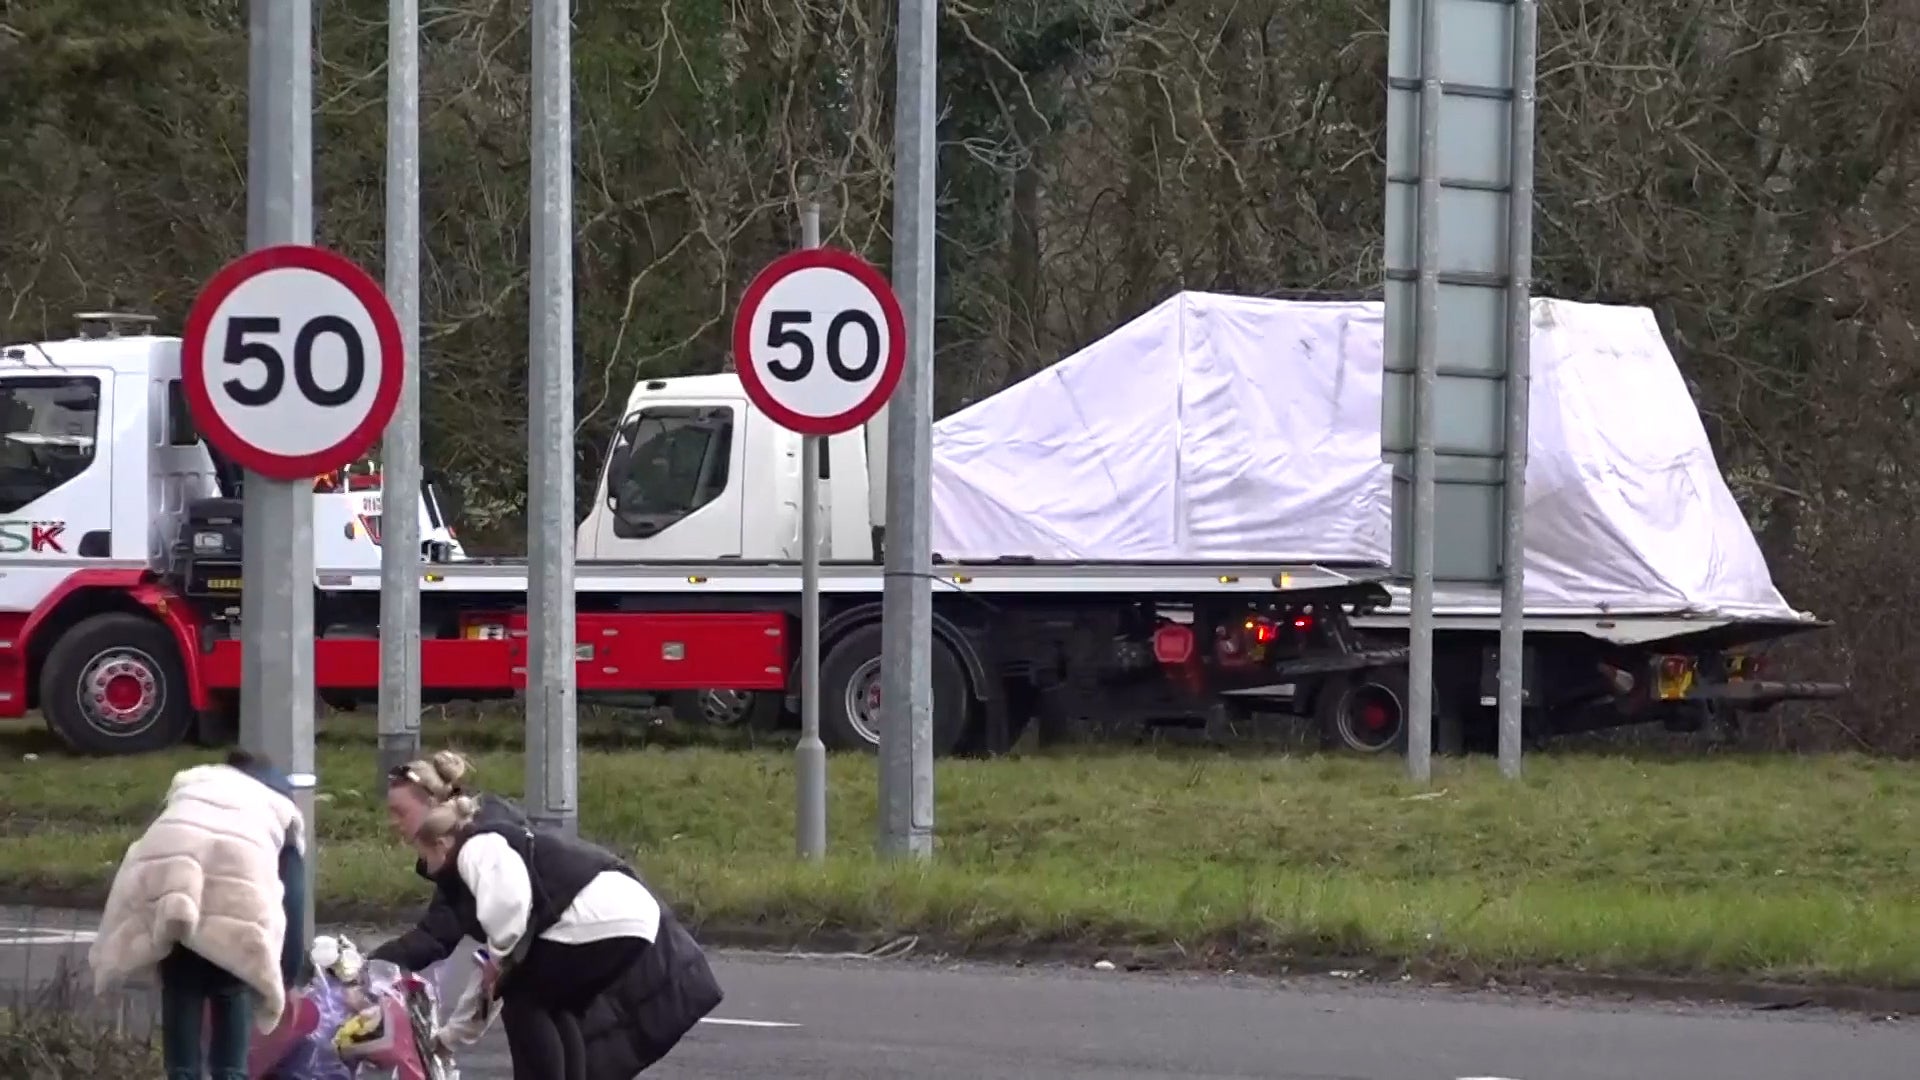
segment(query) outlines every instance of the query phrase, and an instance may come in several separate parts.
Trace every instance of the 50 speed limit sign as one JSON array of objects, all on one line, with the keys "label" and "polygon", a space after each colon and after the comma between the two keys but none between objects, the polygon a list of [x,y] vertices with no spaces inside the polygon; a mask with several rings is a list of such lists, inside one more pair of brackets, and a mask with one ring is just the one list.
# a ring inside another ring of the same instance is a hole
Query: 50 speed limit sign
[{"label": "50 speed limit sign", "polygon": [[789,254],[770,263],[745,290],[733,330],[737,373],[750,400],[782,427],[807,435],[832,435],[855,428],[870,419],[887,401],[900,380],[906,353],[905,327],[900,305],[887,279],[871,265],[851,252],[815,247]]},{"label": "50 speed limit sign", "polygon": [[358,460],[380,438],[398,403],[404,375],[404,343],[398,324],[381,287],[355,264],[330,251],[302,244],[258,249],[230,263],[212,277],[196,300],[183,331],[181,359],[185,396],[195,424],[211,444],[246,469],[274,480],[297,481],[335,470]]}]

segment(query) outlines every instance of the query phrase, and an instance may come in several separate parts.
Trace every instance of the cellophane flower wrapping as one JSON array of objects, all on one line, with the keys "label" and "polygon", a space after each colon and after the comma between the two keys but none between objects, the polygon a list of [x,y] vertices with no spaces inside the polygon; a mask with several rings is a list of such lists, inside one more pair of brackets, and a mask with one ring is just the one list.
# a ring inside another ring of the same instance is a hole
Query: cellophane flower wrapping
[{"label": "cellophane flower wrapping", "polygon": [[271,1033],[256,1036],[249,1053],[249,1076],[255,1080],[459,1080],[451,1055],[435,1048],[445,983],[459,968],[451,958],[413,976],[387,962],[368,963],[353,942],[344,937],[325,935],[316,938],[310,954],[316,973],[307,985],[291,996],[280,1025]]},{"label": "cellophane flower wrapping", "polygon": [[289,1000],[281,1025],[269,1034],[255,1036],[248,1057],[249,1076],[254,1080],[356,1080],[356,1071],[333,1047],[333,1036],[349,1014],[346,985],[323,970]]},{"label": "cellophane flower wrapping", "polygon": [[402,972],[398,967],[382,962],[369,963],[362,989],[367,1004],[339,1028],[334,1042],[343,1057],[364,1069],[384,1070],[391,1080],[453,1080],[453,1064],[432,1048],[438,1006],[433,983],[426,978]]}]

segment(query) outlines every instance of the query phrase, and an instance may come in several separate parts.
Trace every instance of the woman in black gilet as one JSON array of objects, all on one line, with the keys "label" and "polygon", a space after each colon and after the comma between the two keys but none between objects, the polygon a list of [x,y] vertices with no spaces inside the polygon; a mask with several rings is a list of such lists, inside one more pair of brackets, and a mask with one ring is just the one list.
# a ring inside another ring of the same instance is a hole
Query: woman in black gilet
[{"label": "woman in black gilet", "polygon": [[[456,794],[428,811],[414,836],[414,846],[441,902],[455,916],[465,934],[486,944],[496,959],[483,976],[501,1008],[516,1080],[604,1080],[632,1077],[663,1056],[721,1000],[722,994],[701,950],[670,911],[620,858],[588,841],[534,827],[498,803]],[[605,998],[622,1038],[584,1031],[582,1023],[590,1005]],[[590,1038],[596,1060],[587,1061]]]}]

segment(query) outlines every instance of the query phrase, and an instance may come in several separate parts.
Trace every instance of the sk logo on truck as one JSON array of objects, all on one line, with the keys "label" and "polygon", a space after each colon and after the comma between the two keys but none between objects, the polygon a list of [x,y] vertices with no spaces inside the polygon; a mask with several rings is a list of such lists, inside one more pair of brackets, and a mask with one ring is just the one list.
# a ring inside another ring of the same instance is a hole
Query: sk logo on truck
[{"label": "sk logo on truck", "polygon": [[38,554],[47,552],[67,554],[60,538],[66,527],[64,522],[48,521],[0,520],[0,555],[31,553]]}]

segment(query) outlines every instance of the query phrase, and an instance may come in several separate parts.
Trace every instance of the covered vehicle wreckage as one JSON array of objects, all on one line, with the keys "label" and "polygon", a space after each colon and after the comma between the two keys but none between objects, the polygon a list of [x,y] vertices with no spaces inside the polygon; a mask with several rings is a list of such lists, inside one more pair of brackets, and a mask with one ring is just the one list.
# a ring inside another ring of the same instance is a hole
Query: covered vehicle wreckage
[{"label": "covered vehicle wreckage", "polygon": [[[1384,306],[1376,301],[1294,301],[1181,292],[1074,355],[937,423],[934,435],[934,545],[945,559],[1020,553],[1038,559],[1301,560],[1386,564],[1390,559],[1391,470],[1381,456]],[[1657,720],[1682,729],[1797,697],[1834,697],[1844,686],[1763,680],[1755,646],[1826,625],[1787,603],[1774,584],[1753,533],[1722,475],[1689,391],[1650,309],[1535,299],[1526,520],[1527,730],[1536,736]],[[1396,585],[1385,610],[1352,613],[1364,646],[1389,658],[1379,666],[1227,693],[1233,711],[1286,710],[1314,715],[1330,743],[1375,752],[1402,745],[1408,591]],[[1436,741],[1460,744],[1492,739],[1498,588],[1442,584],[1436,599]]]}]

